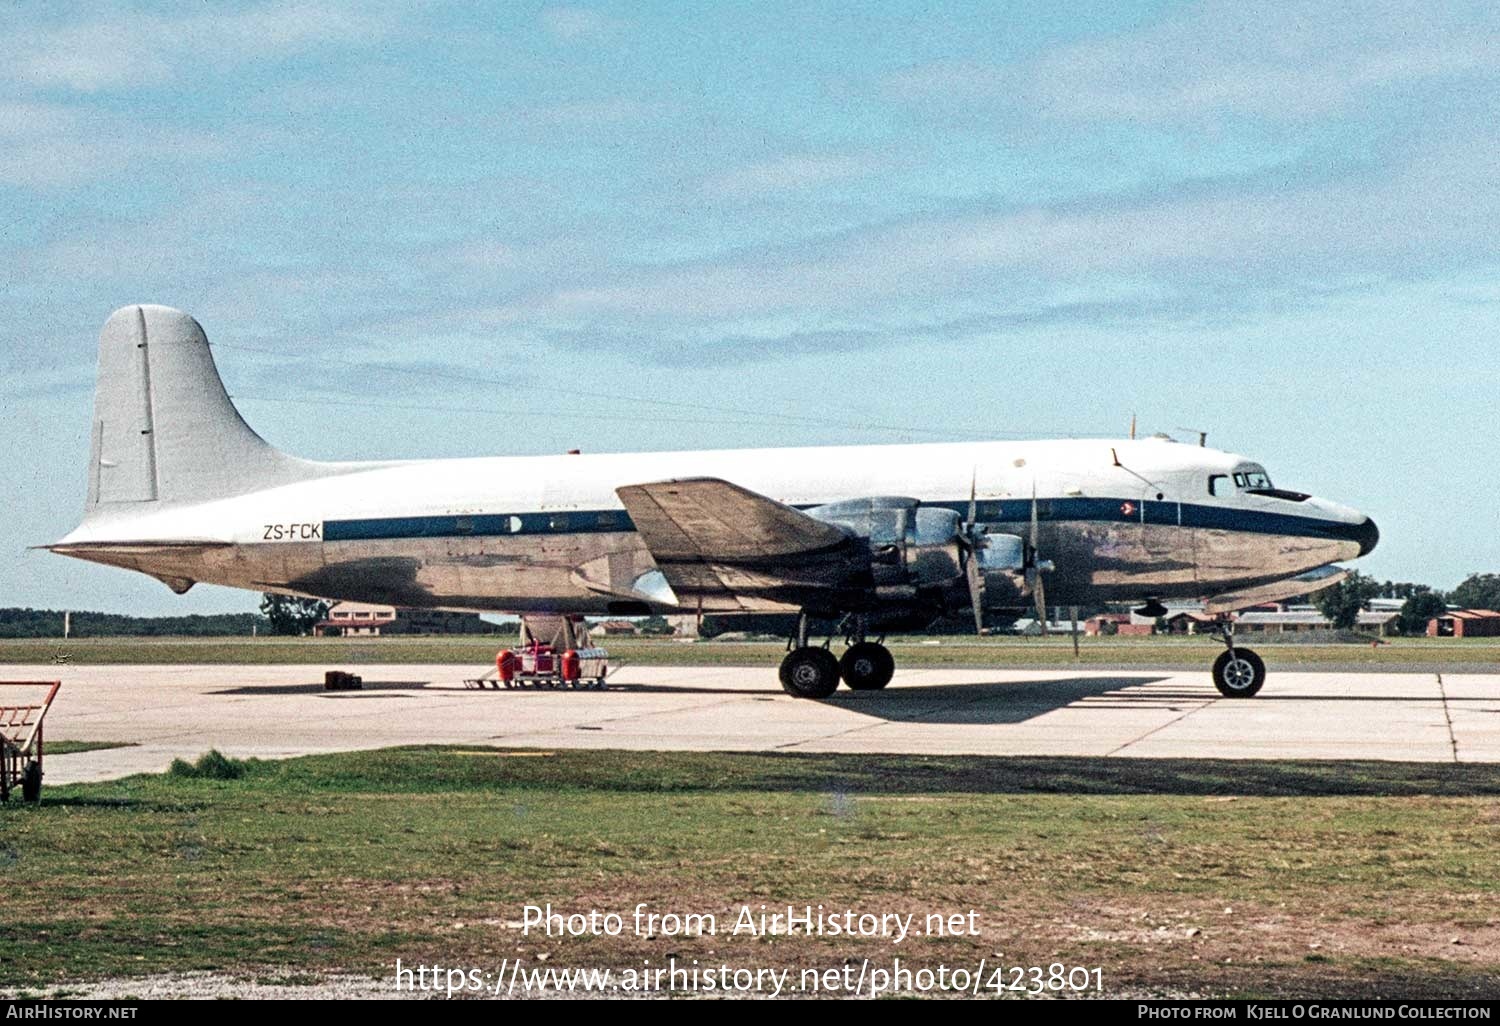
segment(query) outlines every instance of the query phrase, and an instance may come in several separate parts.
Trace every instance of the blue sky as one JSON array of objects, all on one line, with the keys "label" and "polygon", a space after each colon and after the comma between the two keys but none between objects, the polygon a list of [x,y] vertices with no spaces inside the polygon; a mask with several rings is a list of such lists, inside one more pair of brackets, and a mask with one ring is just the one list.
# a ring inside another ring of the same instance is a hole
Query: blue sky
[{"label": "blue sky", "polygon": [[251,423],[275,445],[315,458],[362,458],[1124,434],[1134,412],[1144,430],[1207,429],[1212,444],[1262,458],[1278,482],[1370,510],[1384,534],[1366,572],[1450,587],[1471,571],[1500,569],[1496,401],[1500,310],[1500,16],[1491,5],[1358,3],[344,5],[313,3],[6,5],[0,15],[0,419],[8,513],[0,527],[0,604],[169,612],[250,609],[256,596],[202,586],[180,599],[148,579],[24,549],[70,530],[82,505],[96,333],[112,308],[141,300],[181,306],[205,324],[230,391]]}]

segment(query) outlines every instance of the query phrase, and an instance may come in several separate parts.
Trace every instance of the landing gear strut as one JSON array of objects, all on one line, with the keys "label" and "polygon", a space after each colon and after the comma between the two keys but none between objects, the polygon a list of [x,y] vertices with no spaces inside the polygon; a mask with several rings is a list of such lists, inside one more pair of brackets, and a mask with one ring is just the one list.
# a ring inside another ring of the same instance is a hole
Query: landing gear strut
[{"label": "landing gear strut", "polygon": [[1266,673],[1264,661],[1250,649],[1235,647],[1233,624],[1229,621],[1221,621],[1216,626],[1216,632],[1227,648],[1213,663],[1212,673],[1214,683],[1222,696],[1230,698],[1247,698],[1257,694],[1264,682]]},{"label": "landing gear strut", "polygon": [[867,641],[864,616],[854,616],[852,629],[847,638],[849,645],[842,658],[836,658],[826,645],[818,646],[809,643],[807,615],[799,615],[797,635],[788,642],[789,649],[780,667],[780,679],[785,691],[795,697],[819,699],[832,696],[841,678],[853,690],[877,690],[885,687],[893,677],[895,666],[891,652],[879,641]]}]

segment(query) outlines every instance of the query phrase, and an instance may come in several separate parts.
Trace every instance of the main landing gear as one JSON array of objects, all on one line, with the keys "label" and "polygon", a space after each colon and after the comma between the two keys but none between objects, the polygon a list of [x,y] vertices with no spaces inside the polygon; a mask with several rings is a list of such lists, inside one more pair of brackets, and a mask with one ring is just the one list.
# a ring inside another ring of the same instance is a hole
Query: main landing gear
[{"label": "main landing gear", "polygon": [[1227,648],[1213,663],[1212,675],[1215,686],[1225,698],[1247,698],[1256,694],[1264,683],[1266,672],[1264,661],[1255,653],[1248,648],[1237,648],[1234,643],[1233,622],[1221,620],[1216,626],[1216,632]]},{"label": "main landing gear", "polygon": [[853,690],[869,691],[884,688],[893,677],[895,666],[891,652],[880,642],[866,640],[864,617],[856,617],[847,649],[841,658],[835,657],[828,647],[809,644],[806,614],[799,617],[797,635],[789,641],[789,650],[780,667],[780,680],[785,691],[795,697],[818,699],[827,698],[835,692],[841,679]]}]

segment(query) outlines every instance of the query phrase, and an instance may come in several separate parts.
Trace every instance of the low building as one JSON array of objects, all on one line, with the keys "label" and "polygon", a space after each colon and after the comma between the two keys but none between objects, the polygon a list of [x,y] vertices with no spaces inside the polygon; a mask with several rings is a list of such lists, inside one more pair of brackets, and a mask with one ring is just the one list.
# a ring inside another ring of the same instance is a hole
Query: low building
[{"label": "low building", "polygon": [[609,636],[633,636],[639,634],[639,626],[636,622],[629,620],[608,620],[597,622],[592,624],[590,629],[594,632]]},{"label": "low building", "polygon": [[495,625],[481,619],[478,614],[424,609],[411,609],[355,602],[340,602],[330,607],[327,617],[314,626],[313,635],[346,637],[402,635],[473,634],[489,634],[497,632]]},{"label": "low building", "polygon": [[1150,635],[1153,631],[1153,622],[1139,623],[1134,622],[1131,614],[1127,612],[1104,612],[1088,618],[1081,623],[1084,634],[1088,636],[1111,636]]},{"label": "low building", "polygon": [[1466,609],[1464,610],[1451,610],[1443,615],[1429,621],[1426,633],[1428,637],[1500,637],[1500,612],[1482,609]]},{"label": "low building", "polygon": [[1104,612],[1088,618],[1082,624],[1083,630],[1086,636],[1114,635],[1122,632],[1120,628],[1130,626],[1130,614]]},{"label": "low building", "polygon": [[1192,635],[1210,632],[1219,618],[1201,611],[1189,610],[1178,610],[1169,613],[1163,620],[1166,632],[1171,634]]},{"label": "low building", "polygon": [[[1323,613],[1315,609],[1300,608],[1277,612],[1251,611],[1241,614],[1236,621],[1236,633],[1274,633],[1283,634],[1333,630],[1332,624]],[[1354,630],[1383,637],[1390,633],[1399,613],[1392,611],[1362,611],[1359,615]]]},{"label": "low building", "polygon": [[[1042,622],[1035,618],[1023,618],[1015,621],[1010,628],[1010,633],[1025,636],[1041,636],[1044,632]],[[1073,629],[1072,621],[1052,621],[1045,624],[1045,633],[1049,635],[1070,636]]]}]

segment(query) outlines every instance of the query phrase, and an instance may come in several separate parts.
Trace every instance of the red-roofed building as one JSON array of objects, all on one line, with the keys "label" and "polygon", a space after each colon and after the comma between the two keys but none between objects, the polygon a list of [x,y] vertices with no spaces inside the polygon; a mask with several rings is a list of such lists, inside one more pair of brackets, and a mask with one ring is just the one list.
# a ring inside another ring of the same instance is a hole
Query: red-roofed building
[{"label": "red-roofed building", "polygon": [[1481,609],[1451,610],[1429,621],[1426,634],[1430,637],[1500,637],[1500,612]]}]

